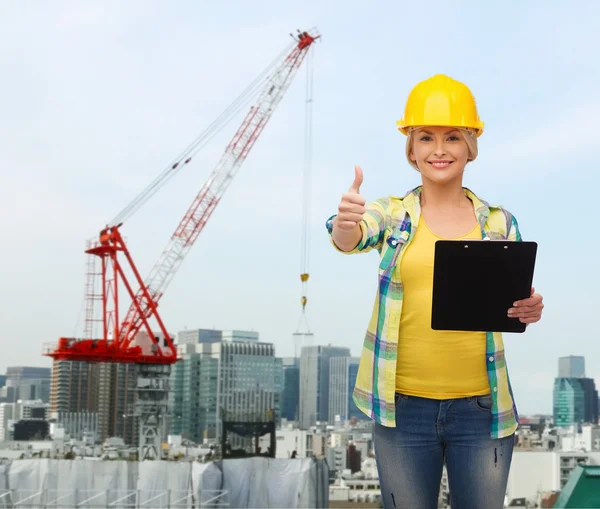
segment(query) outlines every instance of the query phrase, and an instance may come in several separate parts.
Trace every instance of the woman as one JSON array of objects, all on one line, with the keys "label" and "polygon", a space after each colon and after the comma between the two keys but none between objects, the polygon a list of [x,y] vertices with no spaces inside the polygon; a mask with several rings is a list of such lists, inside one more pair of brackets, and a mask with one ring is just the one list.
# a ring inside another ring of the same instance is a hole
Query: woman
[{"label": "woman", "polygon": [[[491,332],[438,331],[430,329],[434,246],[437,239],[496,239],[521,240],[517,222],[507,210],[487,203],[462,185],[465,166],[478,156],[477,140],[484,130],[471,91],[463,84],[443,75],[437,75],[418,84],[409,95],[403,120],[398,122],[398,129],[407,136],[406,155],[409,163],[421,174],[422,184],[402,197],[386,197],[367,204],[359,191],[364,177],[361,168],[356,166],[354,183],[342,198],[337,214],[326,221],[331,240],[338,250],[347,254],[379,250],[379,287],[365,340],[353,397],[358,407],[374,420],[373,434],[384,508],[436,509],[443,466],[447,468],[452,509],[501,509],[503,505],[518,418],[505,362],[502,334]],[[542,298],[532,290],[531,297],[515,303],[506,313],[526,324],[539,321],[543,309]]]}]

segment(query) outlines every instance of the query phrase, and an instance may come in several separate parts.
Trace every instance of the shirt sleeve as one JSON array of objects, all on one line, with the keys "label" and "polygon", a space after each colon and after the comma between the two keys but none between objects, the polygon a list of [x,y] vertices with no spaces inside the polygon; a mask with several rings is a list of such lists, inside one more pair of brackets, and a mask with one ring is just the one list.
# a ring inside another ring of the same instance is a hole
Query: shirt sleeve
[{"label": "shirt sleeve", "polygon": [[389,198],[382,198],[367,204],[365,213],[362,220],[359,224],[362,234],[361,238],[357,246],[352,251],[342,251],[335,243],[332,236],[333,226],[333,221],[337,214],[332,215],[326,222],[326,226],[329,234],[330,241],[336,250],[345,254],[366,253],[373,249],[380,250],[383,240],[386,226],[385,222],[387,206],[389,202]]},{"label": "shirt sleeve", "polygon": [[507,240],[512,241],[521,242],[522,240],[521,234],[519,228],[518,223],[515,217],[509,212],[507,211],[509,228],[508,229]]}]

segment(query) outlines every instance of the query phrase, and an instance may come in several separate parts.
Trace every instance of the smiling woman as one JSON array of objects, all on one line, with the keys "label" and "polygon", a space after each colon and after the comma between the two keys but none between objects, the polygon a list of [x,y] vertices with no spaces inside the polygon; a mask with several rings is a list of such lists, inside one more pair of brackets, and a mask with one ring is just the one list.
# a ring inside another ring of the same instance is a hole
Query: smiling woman
[{"label": "smiling woman", "polygon": [[[346,254],[379,250],[378,290],[367,331],[353,395],[357,407],[374,420],[373,435],[384,508],[436,509],[443,466],[447,465],[452,509],[502,509],[518,418],[505,360],[502,335],[496,332],[444,331],[431,329],[434,255],[436,242],[440,239],[504,240],[521,241],[517,220],[506,209],[488,204],[462,185],[465,166],[479,155],[477,140],[483,130],[473,95],[465,85],[445,75],[437,75],[416,85],[408,97],[403,119],[397,122],[399,130],[407,136],[406,151],[407,161],[421,173],[422,184],[402,197],[389,196],[369,203],[359,194],[364,172],[356,166],[354,182],[339,204],[338,213],[328,219],[327,226],[333,246]],[[537,322],[542,314],[542,296],[533,294],[505,311],[525,324]]]},{"label": "smiling woman", "polygon": [[[431,127],[427,128],[409,128],[406,143],[406,156],[410,165],[414,167],[417,171],[421,171],[418,165],[418,154],[424,153],[427,145],[430,151],[432,148],[432,144],[439,144],[439,139],[446,140],[448,144],[455,146],[455,150],[464,148],[463,144],[458,142],[462,140],[466,146],[468,151],[464,165],[475,160],[478,154],[478,148],[476,132],[472,129],[454,129],[448,130],[444,127]],[[434,158],[430,162],[434,167],[445,168],[444,164],[439,164],[436,166]]]}]

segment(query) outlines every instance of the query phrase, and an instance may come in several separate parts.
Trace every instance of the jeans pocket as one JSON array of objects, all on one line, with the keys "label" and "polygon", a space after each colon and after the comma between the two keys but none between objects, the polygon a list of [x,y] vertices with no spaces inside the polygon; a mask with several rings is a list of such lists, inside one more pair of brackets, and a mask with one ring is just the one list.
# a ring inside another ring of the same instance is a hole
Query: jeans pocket
[{"label": "jeans pocket", "polygon": [[493,402],[491,394],[480,396],[475,396],[473,399],[476,407],[481,411],[490,412],[492,408]]},{"label": "jeans pocket", "polygon": [[399,402],[400,402],[403,400],[407,400],[408,398],[409,397],[400,393],[396,392],[394,398],[395,405],[398,406]]}]

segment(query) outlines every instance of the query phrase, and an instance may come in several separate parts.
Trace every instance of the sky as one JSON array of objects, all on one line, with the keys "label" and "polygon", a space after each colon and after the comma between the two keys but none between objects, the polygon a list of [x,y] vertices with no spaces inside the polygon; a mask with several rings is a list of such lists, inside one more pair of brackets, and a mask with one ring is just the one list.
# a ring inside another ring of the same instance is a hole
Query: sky
[{"label": "sky", "polygon": [[[255,2],[57,1],[5,2],[0,20],[0,215],[2,286],[0,297],[2,340],[0,371],[11,365],[51,366],[48,358],[41,356],[43,343],[80,333],[86,240],[94,236],[219,115],[291,41],[289,33],[316,27],[322,36],[312,49],[314,77],[312,182],[310,200],[310,256],[307,315],[313,344],[346,345],[358,357],[376,293],[377,253],[343,256],[330,247],[324,224],[353,180],[354,165],[360,164],[365,175],[361,193],[368,199],[403,194],[421,182],[404,158],[404,137],[395,128],[410,89],[419,81],[442,72],[468,84],[475,96],[485,128],[477,161],[467,167],[464,184],[490,203],[503,205],[517,217],[524,239],[539,242],[534,287],[545,297],[544,317],[524,334],[505,334],[506,356],[520,413],[552,413],[552,383],[560,356],[584,355],[588,374],[600,385],[600,346],[597,329],[599,274],[595,205],[600,179],[596,150],[600,143],[600,66],[596,20],[600,18],[600,3],[589,1],[470,2],[378,2],[375,7],[354,1]],[[161,301],[161,315],[170,331],[197,328],[254,330],[282,356],[294,355],[294,337],[301,315],[301,249],[306,73],[309,65],[303,66]],[[141,273],[149,271],[241,121],[245,110],[121,228]]]}]

